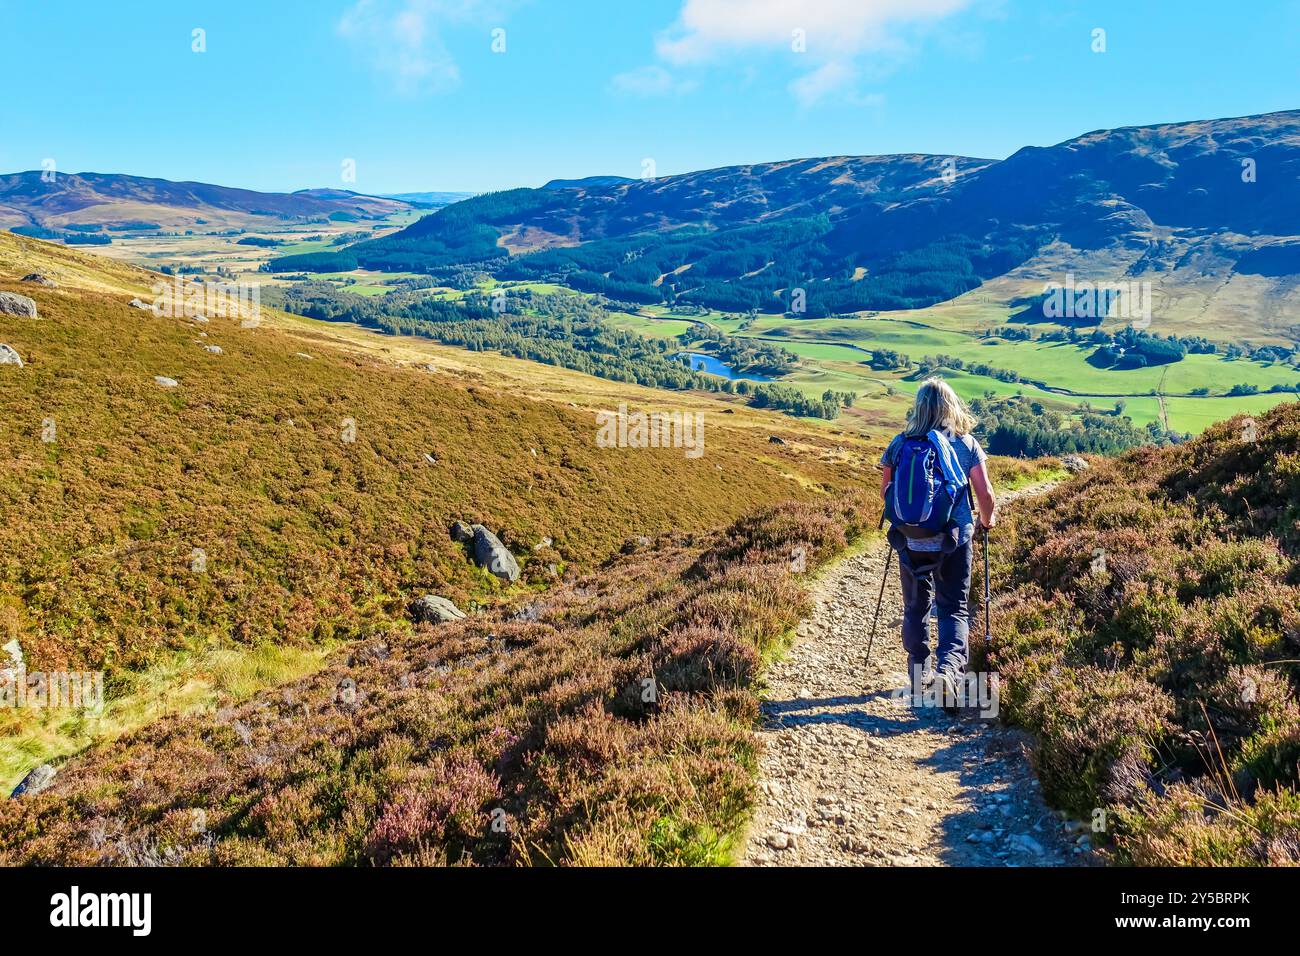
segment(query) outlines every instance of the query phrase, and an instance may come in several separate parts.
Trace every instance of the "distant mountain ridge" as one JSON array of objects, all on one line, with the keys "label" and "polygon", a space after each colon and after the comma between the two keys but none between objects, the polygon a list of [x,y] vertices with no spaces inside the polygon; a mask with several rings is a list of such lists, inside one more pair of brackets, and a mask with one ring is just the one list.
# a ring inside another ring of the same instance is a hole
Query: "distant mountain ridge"
[{"label": "distant mountain ridge", "polygon": [[0,227],[33,226],[57,229],[89,224],[110,226],[124,223],[147,222],[171,229],[200,226],[248,228],[269,222],[321,219],[337,213],[361,219],[380,219],[411,207],[405,202],[333,188],[306,189],[291,193],[272,193],[194,182],[180,182],[121,174],[83,173],[56,173],[51,180],[39,170],[0,176]]},{"label": "distant mountain ridge", "polygon": [[449,204],[471,198],[478,194],[470,192],[440,191],[423,191],[386,194],[382,194],[380,198],[391,199],[420,206],[432,206],[440,208]]},{"label": "distant mountain ridge", "polygon": [[1300,110],[1256,116],[1098,130],[1049,147],[1025,147],[1003,161],[939,155],[841,156],[736,166],[644,180],[556,180],[541,189],[519,189],[476,197],[418,221],[399,233],[353,246],[358,261],[374,269],[437,271],[469,265],[506,278],[546,278],[633,302],[684,301],[726,310],[786,311],[792,304],[791,289],[805,290],[809,315],[925,307],[985,285],[1007,302],[1068,272],[1095,279],[1139,278],[1160,286],[1164,307],[1181,322],[1212,326],[1217,308],[1258,325],[1271,336],[1300,338]]}]

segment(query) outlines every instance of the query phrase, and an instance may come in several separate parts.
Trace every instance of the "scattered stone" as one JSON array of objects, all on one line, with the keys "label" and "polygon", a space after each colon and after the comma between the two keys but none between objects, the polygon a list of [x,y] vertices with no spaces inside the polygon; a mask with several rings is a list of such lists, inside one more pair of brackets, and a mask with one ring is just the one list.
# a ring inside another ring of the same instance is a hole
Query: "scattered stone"
[{"label": "scattered stone", "polygon": [[1078,455],[1071,454],[1064,456],[1060,459],[1063,467],[1072,473],[1078,473],[1085,470],[1088,470],[1090,466],[1086,459]]},{"label": "scattered stone", "polygon": [[295,356],[307,360],[311,360],[313,357],[307,353],[299,352],[294,352]]},{"label": "scattered stone", "polygon": [[473,553],[476,564],[487,569],[495,576],[501,580],[512,583],[518,580],[520,573],[518,564],[512,553],[506,548],[496,535],[482,525],[473,525]]},{"label": "scattered stone", "polygon": [[437,458],[429,453],[425,453],[423,456],[424,461],[429,464],[433,465],[437,465]]},{"label": "scattered stone", "polygon": [[152,311],[152,306],[144,302],[138,298],[133,298],[128,304],[130,307],[147,311]]},{"label": "scattered stone", "polygon": [[21,281],[37,284],[51,288],[57,288],[57,282],[40,273],[32,273],[23,277]]},{"label": "scattered stone", "polygon": [[53,781],[56,774],[55,769],[49,764],[42,764],[29,772],[11,793],[11,798],[16,799],[23,796],[35,796],[49,787]]},{"label": "scattered stone", "polygon": [[11,364],[22,368],[24,365],[23,361],[19,355],[13,348],[6,344],[0,343],[0,365],[7,365]]},{"label": "scattered stone", "polygon": [[217,355],[220,355],[224,354],[223,350],[220,346],[214,345],[205,345],[203,347],[206,352]]},{"label": "scattered stone", "polygon": [[414,602],[411,607],[411,613],[417,623],[448,623],[465,618],[466,614],[445,598],[430,594],[425,595]]},{"label": "scattered stone", "polygon": [[545,609],[545,605],[541,602],[537,601],[524,606],[514,613],[511,618],[512,621],[522,623],[532,623],[537,622],[540,618],[542,613]]},{"label": "scattered stone", "polygon": [[38,318],[37,306],[33,299],[14,293],[0,291],[0,314],[3,314],[27,318]]},{"label": "scattered stone", "polygon": [[767,845],[774,849],[781,850],[787,849],[790,845],[790,838],[787,834],[780,832],[768,834],[767,841]]},{"label": "scattered stone", "polygon": [[630,555],[651,545],[651,539],[643,535],[639,535],[628,539],[624,543],[621,549],[621,553],[625,555]]},{"label": "scattered stone", "polygon": [[533,546],[533,551],[539,551],[552,546],[554,541],[548,536],[542,538],[538,543]]},{"label": "scattered stone", "polygon": [[154,377],[155,383],[164,388],[175,388],[179,386],[179,382],[172,378],[160,375]]},{"label": "scattered stone", "polygon": [[1009,841],[1009,845],[1012,849],[1020,852],[1029,853],[1036,855],[1042,855],[1045,851],[1042,845],[1032,837],[1026,834],[1015,834]]},{"label": "scattered stone", "polygon": [[784,439],[780,437],[775,435],[771,435],[768,440],[770,444],[779,445],[786,445],[787,443]]}]

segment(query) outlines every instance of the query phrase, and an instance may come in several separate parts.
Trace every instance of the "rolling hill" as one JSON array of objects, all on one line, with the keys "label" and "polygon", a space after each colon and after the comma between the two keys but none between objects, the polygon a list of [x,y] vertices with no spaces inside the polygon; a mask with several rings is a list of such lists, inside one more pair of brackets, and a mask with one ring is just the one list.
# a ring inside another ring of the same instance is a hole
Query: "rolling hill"
[{"label": "rolling hill", "polygon": [[[488,354],[473,360],[468,352],[284,315],[266,307],[254,329],[233,318],[164,317],[130,306],[159,276],[57,244],[0,233],[0,289],[36,300],[39,319],[0,314],[0,340],[21,355],[24,366],[0,365],[0,405],[6,452],[0,458],[0,646],[16,637],[31,670],[104,669],[113,701],[100,728],[4,708],[0,777],[8,782],[43,760],[166,713],[220,698],[233,668],[239,695],[292,669],[317,665],[324,651],[380,628],[410,626],[409,602],[428,592],[465,606],[496,607],[598,566],[634,538],[705,531],[775,499],[818,499],[860,482],[867,458],[852,439],[707,395],[674,395],[570,372]],[[594,411],[620,406],[705,415],[705,453],[689,458],[681,448],[602,448]],[[524,571],[520,583],[508,588],[469,562],[447,529],[457,519],[483,522],[514,550]],[[56,286],[20,281],[38,271]],[[196,550],[204,555],[204,573],[193,571]]]},{"label": "rolling hill", "polygon": [[380,219],[411,207],[401,200],[367,196],[341,189],[306,189],[291,193],[269,193],[194,182],[179,182],[117,174],[83,173],[57,175],[47,183],[39,170],[0,176],[0,228],[41,227],[57,231],[75,227],[99,226],[108,228],[152,225],[166,230],[195,229],[206,231],[233,228],[265,228],[293,221],[326,220],[332,215],[361,219]]},{"label": "rolling hill", "polygon": [[[1001,161],[927,155],[825,158],[732,167],[638,181],[578,181],[480,196],[424,218],[399,233],[353,246],[358,261],[371,268],[438,272],[468,263],[504,278],[564,280],[575,288],[640,303],[675,301],[726,310],[793,311],[811,317],[860,311],[922,308],[975,290],[1008,305],[1074,273],[1079,279],[1152,282],[1158,318],[1182,335],[1243,332],[1277,343],[1300,339],[1300,232],[1290,212],[1300,206],[1300,111],[1257,116],[1096,131],[1047,148],[1027,147]],[[806,290],[802,313],[790,298],[792,287]]]}]

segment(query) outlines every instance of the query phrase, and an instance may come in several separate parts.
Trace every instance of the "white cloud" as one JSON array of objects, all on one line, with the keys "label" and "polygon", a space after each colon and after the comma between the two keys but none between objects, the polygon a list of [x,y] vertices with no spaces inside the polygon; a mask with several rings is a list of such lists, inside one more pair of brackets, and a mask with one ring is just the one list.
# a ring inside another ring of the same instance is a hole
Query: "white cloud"
[{"label": "white cloud", "polygon": [[[447,26],[496,25],[504,16],[510,0],[357,0],[338,21],[338,33],[349,41],[377,72],[389,78],[398,92],[407,95],[444,92],[460,85],[460,70],[443,40],[442,32]],[[483,43],[489,43],[485,32]]]},{"label": "white cloud", "polygon": [[756,51],[787,52],[808,57],[808,69],[788,85],[791,93],[800,104],[808,107],[834,92],[859,102],[875,102],[877,98],[859,96],[854,89],[864,54],[883,54],[893,60],[906,50],[905,30],[940,20],[971,6],[976,0],[803,0],[798,4],[783,0],[685,0],[677,21],[656,39],[656,52],[664,62],[678,68],[708,64],[734,54]]},{"label": "white cloud", "polygon": [[752,47],[789,48],[796,30],[804,31],[809,52],[831,57],[890,47],[893,43],[892,29],[911,23],[938,20],[971,5],[972,0],[805,0],[797,5],[784,0],[686,0],[677,22],[656,41],[659,54],[670,63],[688,63],[707,59],[722,50]]},{"label": "white cloud", "polygon": [[637,68],[614,76],[611,83],[614,90],[621,93],[640,96],[659,96],[684,93],[694,88],[696,84],[692,81],[678,79],[661,65],[655,64]]},{"label": "white cloud", "polygon": [[829,93],[849,86],[856,78],[857,72],[851,65],[840,60],[831,60],[816,69],[797,78],[789,84],[789,89],[799,103],[805,107],[812,106]]}]

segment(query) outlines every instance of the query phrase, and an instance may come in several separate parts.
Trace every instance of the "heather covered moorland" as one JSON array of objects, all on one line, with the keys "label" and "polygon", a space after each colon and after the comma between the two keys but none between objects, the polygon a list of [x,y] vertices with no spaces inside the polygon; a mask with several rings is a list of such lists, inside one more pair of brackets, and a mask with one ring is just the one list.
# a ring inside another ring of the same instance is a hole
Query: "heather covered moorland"
[{"label": "heather covered moorland", "polygon": [[984,650],[984,664],[1002,674],[1004,716],[1032,731],[1038,740],[1036,768],[1048,799],[1080,818],[1102,822],[1115,861],[1140,865],[1278,865],[1300,863],[1300,711],[1295,690],[1300,673],[1300,407],[1292,402],[1256,419],[1237,416],[1178,448],[1136,450],[1114,460],[1095,460],[1093,468],[1049,496],[1014,510],[996,538],[993,578],[1004,593],[994,604],[992,644]]},{"label": "heather covered moorland", "polygon": [[777,506],[743,519],[721,532],[697,538],[671,534],[516,609],[479,614],[453,624],[377,627],[312,676],[214,713],[168,719],[75,761],[38,798],[0,803],[0,863],[15,864],[703,864],[727,862],[753,802],[759,668],[805,613],[804,577],[874,523],[863,497],[851,496],[832,503]]},{"label": "heather covered moorland", "polygon": [[[0,233],[0,289],[35,300],[38,318],[0,315],[0,337],[25,363],[0,367],[4,449],[0,464],[0,647],[15,641],[29,671],[105,671],[106,713],[93,721],[62,711],[0,708],[0,781],[11,787],[33,767],[170,712],[224,704],[319,667],[327,650],[409,617],[410,602],[430,592],[468,610],[510,602],[598,565],[634,536],[713,529],[769,501],[815,497],[856,484],[863,453],[824,430],[699,397],[666,405],[653,391],[553,370],[545,394],[513,371],[526,363],[493,356],[469,370],[437,349],[393,356],[390,336],[330,337],[325,326],[263,310],[261,325],[247,329],[235,318],[156,314],[130,306],[159,276],[41,241]],[[690,408],[705,414],[705,456],[687,457],[682,448],[602,449],[593,410],[623,404],[642,410]],[[481,522],[497,533],[519,558],[521,580],[509,585],[473,564],[447,531],[454,520]],[[21,281],[29,272],[46,275],[53,287]],[[788,445],[768,443],[772,426],[788,436]]]}]

